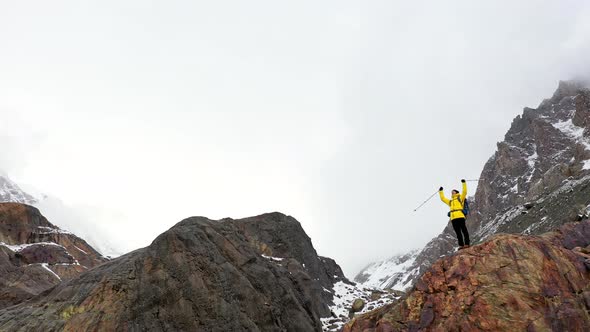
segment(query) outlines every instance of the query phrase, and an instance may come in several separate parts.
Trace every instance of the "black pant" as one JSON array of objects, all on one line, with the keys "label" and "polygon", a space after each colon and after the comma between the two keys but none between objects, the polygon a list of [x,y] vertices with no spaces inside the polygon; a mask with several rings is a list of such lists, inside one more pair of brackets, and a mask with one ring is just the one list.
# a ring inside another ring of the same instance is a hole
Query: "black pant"
[{"label": "black pant", "polygon": [[471,245],[470,244],[469,236],[465,221],[465,218],[459,218],[451,220],[452,224],[454,230],[455,230],[458,240],[459,246],[467,245]]}]

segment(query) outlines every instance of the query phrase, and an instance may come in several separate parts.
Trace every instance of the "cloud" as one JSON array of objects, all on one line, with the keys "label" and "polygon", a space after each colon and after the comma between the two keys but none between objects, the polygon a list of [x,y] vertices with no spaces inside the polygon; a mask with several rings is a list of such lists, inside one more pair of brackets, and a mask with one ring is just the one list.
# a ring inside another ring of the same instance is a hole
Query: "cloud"
[{"label": "cloud", "polygon": [[39,133],[34,131],[28,124],[26,120],[16,111],[7,110],[0,107],[0,152],[0,167],[1,171],[4,175],[17,173],[21,172],[27,163],[28,152],[38,147],[42,137]]},{"label": "cloud", "polygon": [[0,36],[0,107],[2,111],[0,167],[5,167],[20,182],[31,183],[58,196],[67,206],[85,210],[73,220],[85,220],[89,230],[100,230],[117,245],[142,246],[176,222],[191,215],[205,215],[212,218],[241,217],[278,210],[300,219],[321,254],[334,257],[350,276],[369,261],[422,245],[444,228],[446,210],[434,200],[417,213],[411,211],[441,185],[454,188],[461,177],[476,177],[522,106],[534,106],[553,93],[558,81],[587,73],[590,54],[588,23],[589,5],[579,1],[541,2],[529,0],[520,2],[428,1],[343,1],[282,3],[267,1],[153,3],[137,1],[106,6],[87,3],[72,7],[64,2],[17,4],[0,12],[0,29],[15,33]]}]

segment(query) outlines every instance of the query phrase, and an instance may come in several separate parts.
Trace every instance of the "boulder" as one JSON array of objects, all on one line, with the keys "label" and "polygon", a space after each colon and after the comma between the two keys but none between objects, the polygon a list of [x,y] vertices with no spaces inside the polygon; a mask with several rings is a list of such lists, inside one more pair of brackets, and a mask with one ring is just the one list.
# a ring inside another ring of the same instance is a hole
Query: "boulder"
[{"label": "boulder", "polygon": [[351,309],[352,312],[359,312],[363,310],[365,306],[365,301],[362,299],[357,299],[353,301]]}]

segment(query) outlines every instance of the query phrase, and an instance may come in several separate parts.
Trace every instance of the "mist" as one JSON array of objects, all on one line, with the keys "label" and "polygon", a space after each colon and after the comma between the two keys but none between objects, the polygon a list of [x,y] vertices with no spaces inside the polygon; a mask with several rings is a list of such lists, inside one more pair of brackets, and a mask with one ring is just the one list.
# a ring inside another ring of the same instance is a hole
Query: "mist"
[{"label": "mist", "polygon": [[[447,225],[446,209],[436,198],[414,213],[414,208],[443,185],[447,191],[460,186],[460,178],[476,178],[513,120],[525,106],[534,107],[552,94],[560,80],[589,76],[590,60],[590,5],[579,1],[526,1],[519,2],[425,1],[342,1],[278,3],[272,1],[199,3],[179,1],[165,3],[132,1],[109,4],[27,2],[0,4],[0,113],[2,123],[0,167],[17,181],[52,195],[77,212],[74,219],[54,213],[60,225],[87,224],[88,234],[100,235],[113,251],[125,252],[149,244],[156,236],[187,216],[202,215],[213,219],[246,217],[276,210],[298,218],[320,254],[334,258],[350,278],[367,263],[424,245]],[[475,193],[475,183],[469,183],[470,196]]]}]

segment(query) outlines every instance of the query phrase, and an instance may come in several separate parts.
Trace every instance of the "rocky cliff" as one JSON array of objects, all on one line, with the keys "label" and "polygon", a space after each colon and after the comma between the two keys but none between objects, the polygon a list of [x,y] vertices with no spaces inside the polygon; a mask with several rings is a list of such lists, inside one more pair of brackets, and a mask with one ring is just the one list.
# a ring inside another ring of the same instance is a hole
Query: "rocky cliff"
[{"label": "rocky cliff", "polygon": [[179,223],[155,239],[150,246],[140,249],[101,265],[73,279],[65,280],[49,291],[25,303],[0,310],[0,330],[19,331],[41,330],[45,331],[114,330],[225,331],[322,331],[321,317],[330,317],[334,283],[347,282],[335,261],[317,255],[309,239],[296,219],[277,213],[239,220],[227,219],[216,221],[201,217],[189,218]]},{"label": "rocky cliff", "polygon": [[[543,101],[537,109],[525,108],[522,114],[515,118],[503,141],[497,144],[497,150],[484,166],[471,207],[472,211],[467,223],[473,243],[477,243],[495,234],[503,232],[519,234],[541,234],[568,222],[587,217],[590,200],[590,92],[588,82],[569,81],[561,82],[552,97]],[[452,253],[456,248],[456,236],[449,224],[441,234],[430,241],[419,253],[411,265],[402,269],[385,287],[410,286],[440,257]],[[362,272],[354,279],[365,278],[367,273]]]},{"label": "rocky cliff", "polygon": [[590,326],[590,221],[565,224],[557,231],[538,236],[503,234],[497,235],[483,243],[438,260],[418,279],[412,291],[398,303],[389,305],[354,319],[343,330],[347,332],[360,331],[556,331],[587,331]]},{"label": "rocky cliff", "polygon": [[36,208],[27,205],[16,203],[0,203],[0,276],[0,308],[20,303],[56,285],[62,281],[72,278],[87,270],[103,263],[107,260],[84,241],[73,234],[58,228],[45,219]]}]

